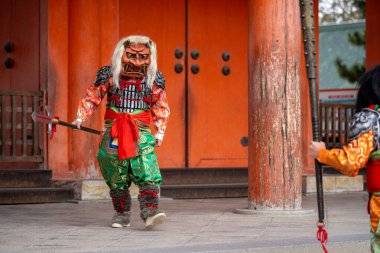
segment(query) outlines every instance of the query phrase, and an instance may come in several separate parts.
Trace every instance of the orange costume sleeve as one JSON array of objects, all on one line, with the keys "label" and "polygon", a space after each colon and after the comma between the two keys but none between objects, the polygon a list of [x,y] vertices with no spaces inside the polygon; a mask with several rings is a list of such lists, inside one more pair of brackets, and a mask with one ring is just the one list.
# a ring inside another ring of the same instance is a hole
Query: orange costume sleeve
[{"label": "orange costume sleeve", "polygon": [[152,119],[154,123],[155,131],[155,137],[158,139],[162,140],[164,136],[168,121],[170,113],[169,105],[168,104],[168,100],[164,88],[154,84],[152,88],[152,106],[151,111],[152,115]]},{"label": "orange costume sleeve", "polygon": [[82,119],[80,120],[84,121],[87,119],[95,112],[97,108],[100,104],[103,98],[106,94],[108,90],[108,85],[104,83],[103,83],[99,85],[92,85],[89,87],[87,89],[85,98],[82,99],[79,104],[77,114],[77,118]]},{"label": "orange costume sleeve", "polygon": [[342,173],[348,176],[356,176],[361,168],[362,168],[367,164],[370,154],[374,148],[374,138],[373,131],[372,129],[367,132],[363,133],[356,138],[350,141],[347,146],[345,146],[342,148],[337,148],[329,150],[325,149],[321,149],[318,154],[318,161],[322,163],[330,166],[336,169]]}]

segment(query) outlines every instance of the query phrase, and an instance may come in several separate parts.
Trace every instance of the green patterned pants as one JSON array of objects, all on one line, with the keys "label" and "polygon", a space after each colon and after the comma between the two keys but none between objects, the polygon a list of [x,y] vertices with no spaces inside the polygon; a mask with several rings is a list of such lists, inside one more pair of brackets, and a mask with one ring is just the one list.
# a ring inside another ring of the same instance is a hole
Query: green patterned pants
[{"label": "green patterned pants", "polygon": [[[371,252],[376,253],[380,253],[380,220],[379,222],[380,211],[379,206],[380,208],[380,192],[374,192],[371,197],[369,202],[370,210],[371,230]],[[377,226],[375,229],[373,226],[373,221]],[[373,230],[377,229],[376,230],[376,231]]]},{"label": "green patterned pants", "polygon": [[371,252],[374,253],[380,253],[380,232],[378,228],[378,231],[375,233],[374,234],[371,230]]},{"label": "green patterned pants", "polygon": [[158,186],[161,185],[162,179],[154,150],[156,144],[156,140],[152,135],[149,128],[139,128],[140,138],[139,154],[135,157],[122,160],[118,160],[118,152],[117,147],[110,145],[110,128],[107,128],[102,140],[99,151],[97,156],[103,177],[110,189],[110,190],[123,189],[128,189],[132,182],[138,187],[146,185],[154,185]]}]

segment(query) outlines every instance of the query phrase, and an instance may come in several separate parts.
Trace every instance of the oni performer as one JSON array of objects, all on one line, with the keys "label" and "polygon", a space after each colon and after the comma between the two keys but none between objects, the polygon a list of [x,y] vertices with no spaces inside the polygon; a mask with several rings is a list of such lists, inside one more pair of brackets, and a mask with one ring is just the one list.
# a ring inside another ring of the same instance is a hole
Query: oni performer
[{"label": "oni performer", "polygon": [[377,65],[362,76],[359,81],[359,89],[356,104],[356,112],[350,122],[349,129],[349,143],[341,148],[327,149],[324,142],[311,142],[309,148],[310,154],[320,162],[328,165],[349,176],[356,176],[361,168],[366,167],[367,190],[369,194],[368,206],[367,207],[370,218],[371,230],[371,252],[380,253],[380,228],[379,224],[380,216],[380,65]]},{"label": "oni performer", "polygon": [[[78,127],[93,114],[105,95],[107,99],[105,117],[105,129],[97,157],[103,177],[109,187],[113,205],[116,212],[112,219],[112,227],[117,228],[130,226],[131,210],[131,199],[129,188],[132,182],[139,188],[138,198],[140,209],[140,217],[145,223],[145,228],[152,228],[166,221],[166,215],[159,207],[159,187],[162,181],[155,151],[155,146],[159,147],[162,143],[170,112],[165,90],[165,80],[161,72],[157,71],[157,58],[156,45],[148,36],[133,35],[124,38],[117,43],[112,59],[112,65],[101,67],[97,73],[95,82],[87,89],[86,96],[80,101],[76,119],[73,123]],[[152,118],[156,132],[153,137],[149,126]]]}]

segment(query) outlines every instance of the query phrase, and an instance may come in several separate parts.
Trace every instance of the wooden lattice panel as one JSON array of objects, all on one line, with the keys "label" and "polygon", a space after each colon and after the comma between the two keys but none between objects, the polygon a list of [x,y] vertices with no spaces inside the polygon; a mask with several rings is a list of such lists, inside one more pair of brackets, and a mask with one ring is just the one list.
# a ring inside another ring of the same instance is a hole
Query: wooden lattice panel
[{"label": "wooden lattice panel", "polygon": [[33,122],[31,117],[32,111],[39,111],[41,101],[43,97],[42,92],[12,91],[0,91],[0,112],[1,116],[0,133],[0,161],[13,162],[42,162],[43,158],[40,146],[39,133],[38,125]]},{"label": "wooden lattice panel", "polygon": [[319,110],[319,119],[322,142],[323,140],[326,144],[326,148],[341,148],[342,146],[347,144],[347,140],[349,128],[349,122],[351,118],[355,112],[355,105],[349,104],[320,103]]}]

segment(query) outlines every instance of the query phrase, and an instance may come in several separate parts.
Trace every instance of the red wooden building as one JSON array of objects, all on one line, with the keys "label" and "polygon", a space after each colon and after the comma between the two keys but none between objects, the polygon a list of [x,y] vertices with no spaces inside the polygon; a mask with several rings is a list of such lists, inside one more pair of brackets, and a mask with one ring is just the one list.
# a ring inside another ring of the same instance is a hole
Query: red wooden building
[{"label": "red wooden building", "polygon": [[[79,100],[84,96],[85,90],[94,80],[96,72],[101,66],[109,64],[114,47],[120,38],[133,34],[149,35],[157,44],[159,69],[164,73],[167,85],[167,92],[172,113],[163,146],[157,151],[161,168],[190,170],[220,168],[248,168],[249,199],[254,202],[255,197],[267,200],[272,199],[275,206],[284,206],[277,201],[279,188],[284,187],[285,198],[291,202],[286,208],[299,208],[301,201],[302,174],[313,174],[313,162],[307,154],[307,144],[311,138],[308,93],[302,51],[299,0],[278,0],[274,1],[254,0],[179,0],[139,1],[117,0],[0,0],[0,44],[5,46],[0,52],[0,57],[4,63],[0,68],[0,81],[2,93],[2,128],[1,167],[5,169],[38,168],[51,170],[53,179],[79,182],[102,178],[95,158],[100,137],[58,126],[52,141],[47,138],[46,129],[35,128],[30,119],[24,116],[47,103],[52,113],[65,122],[74,120]],[[379,17],[380,1],[367,0],[367,67],[374,64],[380,60],[380,32],[375,22]],[[92,119],[84,125],[101,130],[103,122],[102,117],[105,109],[103,105]],[[6,110],[7,106],[21,108],[13,113]],[[249,135],[249,148],[244,144]],[[318,8],[318,1],[315,1],[315,14]],[[276,177],[278,172],[285,177]]]}]

